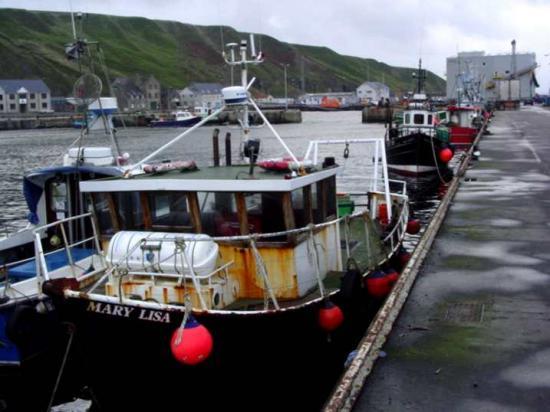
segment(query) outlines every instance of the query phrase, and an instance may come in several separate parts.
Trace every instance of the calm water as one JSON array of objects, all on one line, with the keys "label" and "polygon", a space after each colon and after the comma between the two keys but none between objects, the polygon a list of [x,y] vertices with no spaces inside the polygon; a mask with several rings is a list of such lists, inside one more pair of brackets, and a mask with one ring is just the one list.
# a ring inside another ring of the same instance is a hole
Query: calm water
[{"label": "calm water", "polygon": [[[10,228],[25,226],[26,206],[22,193],[22,179],[26,172],[36,168],[62,164],[63,155],[78,137],[80,132],[75,129],[43,129],[35,130],[0,131],[0,172],[3,177],[0,193],[4,201],[0,213],[0,224]],[[276,129],[294,153],[301,157],[306,151],[308,142],[313,139],[336,139],[374,137],[384,136],[384,125],[375,124],[367,125],[361,123],[361,111],[348,111],[344,112],[303,112],[303,123],[275,125]],[[121,150],[130,154],[132,161],[138,161],[185,129],[177,129],[128,128],[119,130],[117,134]],[[185,137],[158,158],[171,160],[192,159],[200,166],[210,165],[212,161],[211,138],[214,126],[206,126]],[[365,148],[354,146],[347,161],[342,158],[344,146],[324,148],[322,154],[336,156],[339,163],[345,164],[351,174],[358,173],[365,161],[372,162],[372,157],[365,153]],[[260,138],[262,155],[268,157],[284,156],[284,151],[266,126],[252,130],[253,136]],[[239,161],[240,130],[235,127],[220,126],[220,149],[222,160],[224,159],[224,139],[226,132],[232,133],[232,149],[234,162]],[[84,137],[84,146],[110,146],[108,137],[100,133]]]},{"label": "calm water", "polygon": [[[3,201],[3,206],[0,211],[0,229],[11,231],[25,226],[27,210],[22,191],[22,177],[29,171],[36,168],[62,164],[63,155],[79,136],[80,131],[75,129],[43,129],[35,130],[0,131],[0,172],[3,176],[0,191]],[[384,124],[361,124],[361,111],[344,111],[340,112],[304,112],[302,124],[284,124],[274,126],[286,143],[297,156],[304,156],[309,141],[315,139],[341,139],[382,137],[385,133]],[[224,159],[224,137],[227,132],[232,133],[232,148],[233,162],[239,162],[240,143],[242,138],[239,128],[226,126],[206,126],[185,137],[157,159],[194,159],[200,167],[212,164],[211,136],[215,127],[220,127],[220,156]],[[135,163],[180,133],[185,129],[126,128],[118,130],[117,134],[121,151],[129,153]],[[336,157],[337,163],[345,166],[345,171],[339,182],[339,190],[360,189],[361,182],[351,177],[366,176],[365,172],[372,164],[373,154],[363,145],[351,145],[349,159],[343,159],[344,145],[320,147],[320,158],[327,155]],[[407,181],[412,204],[420,219],[426,222],[437,204],[439,179],[428,181]],[[261,157],[275,157],[286,154],[268,128],[263,127],[252,129],[252,135],[261,139]],[[110,139],[101,132],[84,137],[83,146],[110,146]]]}]

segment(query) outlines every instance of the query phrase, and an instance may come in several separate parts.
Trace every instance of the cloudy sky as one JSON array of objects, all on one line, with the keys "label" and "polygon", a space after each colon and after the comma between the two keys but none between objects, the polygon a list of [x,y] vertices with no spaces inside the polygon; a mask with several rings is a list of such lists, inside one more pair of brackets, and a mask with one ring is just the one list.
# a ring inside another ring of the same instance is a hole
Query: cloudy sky
[{"label": "cloudy sky", "polygon": [[444,77],[446,58],[460,51],[483,50],[490,54],[509,53],[511,40],[516,39],[518,52],[535,52],[539,66],[537,73],[540,84],[539,93],[547,93],[550,86],[550,55],[550,36],[548,36],[550,15],[550,0],[333,0],[279,0],[271,1],[249,0],[0,0],[0,7],[10,7],[43,10],[68,11],[72,5],[74,11],[121,15],[129,15],[207,25],[229,25],[240,31],[249,31],[268,34],[282,41],[329,47],[342,54],[373,58],[397,66],[415,66],[420,56],[427,68]]}]

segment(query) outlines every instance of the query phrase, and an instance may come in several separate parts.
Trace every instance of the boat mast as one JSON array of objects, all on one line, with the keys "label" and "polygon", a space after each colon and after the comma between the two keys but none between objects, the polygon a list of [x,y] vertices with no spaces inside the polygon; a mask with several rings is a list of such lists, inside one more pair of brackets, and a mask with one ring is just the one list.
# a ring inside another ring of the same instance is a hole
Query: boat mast
[{"label": "boat mast", "polygon": [[424,85],[426,77],[426,74],[424,69],[422,69],[422,60],[420,57],[419,61],[419,65],[417,77],[417,92],[418,94],[422,94],[424,89]]},{"label": "boat mast", "polygon": [[[251,86],[252,82],[248,83],[248,65],[258,65],[263,63],[263,53],[260,51],[257,55],[254,40],[254,34],[250,33],[250,49],[251,59],[247,58],[248,43],[246,39],[241,40],[240,46],[236,43],[229,43],[225,45],[229,50],[229,57],[224,49],[222,53],[225,62],[232,68],[237,65],[241,67],[241,86],[247,90]],[[245,135],[248,135],[250,130],[248,105],[244,105],[243,113],[242,126]],[[239,46],[240,56],[240,60],[236,60],[236,55],[235,50],[237,46]]]}]

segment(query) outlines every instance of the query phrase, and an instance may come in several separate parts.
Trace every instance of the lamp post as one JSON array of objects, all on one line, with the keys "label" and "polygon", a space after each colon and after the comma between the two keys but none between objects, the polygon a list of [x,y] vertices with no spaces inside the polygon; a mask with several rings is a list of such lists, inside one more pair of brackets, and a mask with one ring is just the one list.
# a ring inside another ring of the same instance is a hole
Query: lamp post
[{"label": "lamp post", "polygon": [[287,89],[287,69],[289,65],[290,64],[282,64],[284,71],[284,90],[285,106],[285,110],[288,110],[288,106]]}]

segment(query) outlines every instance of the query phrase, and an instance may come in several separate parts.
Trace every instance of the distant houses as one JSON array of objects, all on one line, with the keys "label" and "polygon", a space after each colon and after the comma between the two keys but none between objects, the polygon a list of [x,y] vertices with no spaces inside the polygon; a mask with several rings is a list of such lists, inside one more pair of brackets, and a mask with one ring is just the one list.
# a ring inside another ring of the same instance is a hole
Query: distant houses
[{"label": "distant houses", "polygon": [[49,88],[42,80],[38,79],[27,80],[25,79],[0,79],[0,113],[33,113],[48,112],[52,111],[51,106],[51,93]]},{"label": "distant houses", "polygon": [[382,100],[383,101],[390,98],[390,90],[388,86],[380,82],[366,81],[359,86],[356,90],[357,97],[360,103],[364,105],[376,104]]},{"label": "distant houses", "polygon": [[112,83],[112,88],[118,102],[119,110],[124,111],[131,111],[150,110],[155,111],[161,109],[161,87],[160,82],[152,75],[147,76],[135,76],[134,78],[124,77],[116,77]]},{"label": "distant houses", "polygon": [[[223,104],[222,90],[224,85],[217,83],[193,82],[183,89],[163,88],[158,80],[152,75],[135,75],[131,77],[116,77],[111,84],[112,90],[117,99],[119,111],[124,112],[136,112],[185,109],[192,111],[200,110],[204,114],[220,108]],[[0,79],[0,114],[63,111],[74,111],[74,106],[64,97],[52,97],[49,89],[43,80],[9,79]],[[390,97],[390,91],[388,86],[379,82],[364,82],[353,92],[306,93],[295,99],[276,98],[271,96],[259,99],[259,103],[270,105],[281,105],[296,104],[313,107],[336,108],[377,103]]]},{"label": "distant houses", "polygon": [[219,108],[223,105],[222,92],[223,85],[216,83],[203,83],[195,82],[190,84],[182,90],[177,93],[177,103],[179,103],[179,107],[193,109],[196,107],[200,107],[209,110],[214,110]]}]

